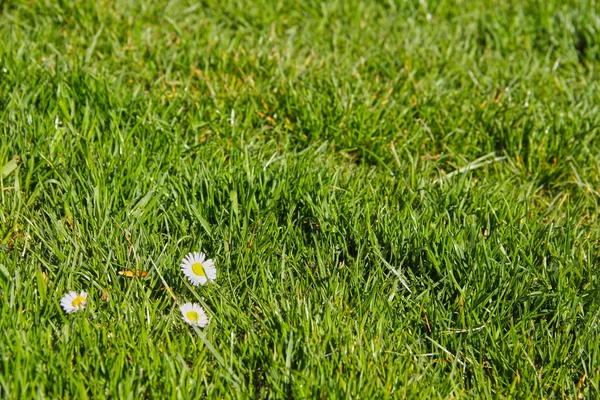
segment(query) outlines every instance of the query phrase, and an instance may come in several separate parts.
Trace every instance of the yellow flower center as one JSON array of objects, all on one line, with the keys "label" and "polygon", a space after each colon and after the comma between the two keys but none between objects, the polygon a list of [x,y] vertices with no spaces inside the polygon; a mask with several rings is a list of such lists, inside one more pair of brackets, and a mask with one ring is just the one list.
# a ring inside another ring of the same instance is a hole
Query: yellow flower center
[{"label": "yellow flower center", "polygon": [[202,263],[197,262],[193,264],[192,265],[192,270],[194,273],[195,274],[199,276],[206,276],[204,267]]},{"label": "yellow flower center", "polygon": [[72,305],[75,309],[76,308],[81,305],[85,305],[86,301],[86,298],[82,296],[78,296],[72,301]]},{"label": "yellow flower center", "polygon": [[189,321],[190,320],[192,322],[196,322],[199,320],[199,316],[197,312],[193,311],[188,311],[186,315]]}]

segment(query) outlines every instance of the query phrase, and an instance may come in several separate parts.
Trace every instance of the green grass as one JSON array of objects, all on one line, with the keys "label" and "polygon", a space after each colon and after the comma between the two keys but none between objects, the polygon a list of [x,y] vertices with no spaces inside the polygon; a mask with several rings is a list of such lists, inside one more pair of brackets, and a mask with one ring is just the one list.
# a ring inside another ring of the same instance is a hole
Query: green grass
[{"label": "green grass", "polygon": [[[0,18],[0,316],[0,398],[469,398],[476,397],[549,398],[600,397],[599,199],[600,195],[600,8],[592,1],[441,0],[421,1],[222,1],[7,1],[2,2]],[[178,264],[187,252],[202,250],[215,260],[218,270],[217,284],[194,288],[185,281]],[[211,325],[200,332],[184,324],[177,308],[183,301],[199,301],[211,315]],[[87,290],[91,298],[85,312],[65,316],[58,302],[67,290]],[[123,269],[149,270],[146,278],[130,279],[117,275]]]}]

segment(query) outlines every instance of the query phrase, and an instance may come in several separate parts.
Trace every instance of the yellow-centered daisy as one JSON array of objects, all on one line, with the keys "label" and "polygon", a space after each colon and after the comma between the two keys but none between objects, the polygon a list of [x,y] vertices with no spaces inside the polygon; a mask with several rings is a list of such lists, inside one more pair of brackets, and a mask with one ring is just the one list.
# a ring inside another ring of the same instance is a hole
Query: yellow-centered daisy
[{"label": "yellow-centered daisy", "polygon": [[87,301],[87,293],[83,291],[79,293],[74,291],[70,291],[63,296],[60,302],[62,307],[66,313],[73,313],[84,309],[86,305]]},{"label": "yellow-centered daisy", "polygon": [[182,314],[183,320],[190,325],[199,327],[203,328],[208,324],[209,320],[204,310],[197,304],[188,302],[181,305],[180,310]]},{"label": "yellow-centered daisy", "polygon": [[194,286],[203,285],[209,281],[215,281],[217,273],[216,268],[212,260],[206,258],[205,254],[196,252],[190,253],[182,260],[181,268],[183,273]]}]

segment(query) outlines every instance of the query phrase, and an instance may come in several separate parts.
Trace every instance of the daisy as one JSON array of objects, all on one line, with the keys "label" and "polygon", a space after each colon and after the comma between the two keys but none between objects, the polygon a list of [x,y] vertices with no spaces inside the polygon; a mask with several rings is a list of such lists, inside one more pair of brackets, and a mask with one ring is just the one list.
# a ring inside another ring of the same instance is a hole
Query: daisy
[{"label": "daisy", "polygon": [[190,325],[199,327],[203,328],[208,324],[209,320],[204,310],[197,304],[188,302],[181,305],[180,308],[184,321]]},{"label": "daisy", "polygon": [[85,308],[87,301],[87,293],[82,290],[79,294],[74,291],[70,291],[63,296],[60,302],[62,307],[66,313],[71,313],[76,312]]},{"label": "daisy", "polygon": [[206,258],[205,254],[196,252],[190,253],[183,259],[181,266],[182,271],[194,286],[203,285],[209,281],[213,282],[216,278],[216,268],[212,260]]}]

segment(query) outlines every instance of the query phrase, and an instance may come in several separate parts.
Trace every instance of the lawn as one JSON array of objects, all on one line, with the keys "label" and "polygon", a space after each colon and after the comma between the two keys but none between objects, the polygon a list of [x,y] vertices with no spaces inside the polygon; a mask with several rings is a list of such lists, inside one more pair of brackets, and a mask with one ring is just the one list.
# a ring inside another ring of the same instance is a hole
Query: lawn
[{"label": "lawn", "polygon": [[[600,223],[600,7],[593,0],[247,1],[234,0],[112,1],[0,0],[0,332],[0,398],[467,398],[595,398],[600,396]],[[179,268],[189,252],[205,252],[217,265],[216,281],[193,287]],[[211,321],[204,329],[186,325],[178,307],[187,301],[201,304]],[[70,289],[89,293],[85,309],[67,315],[59,301]]]}]

